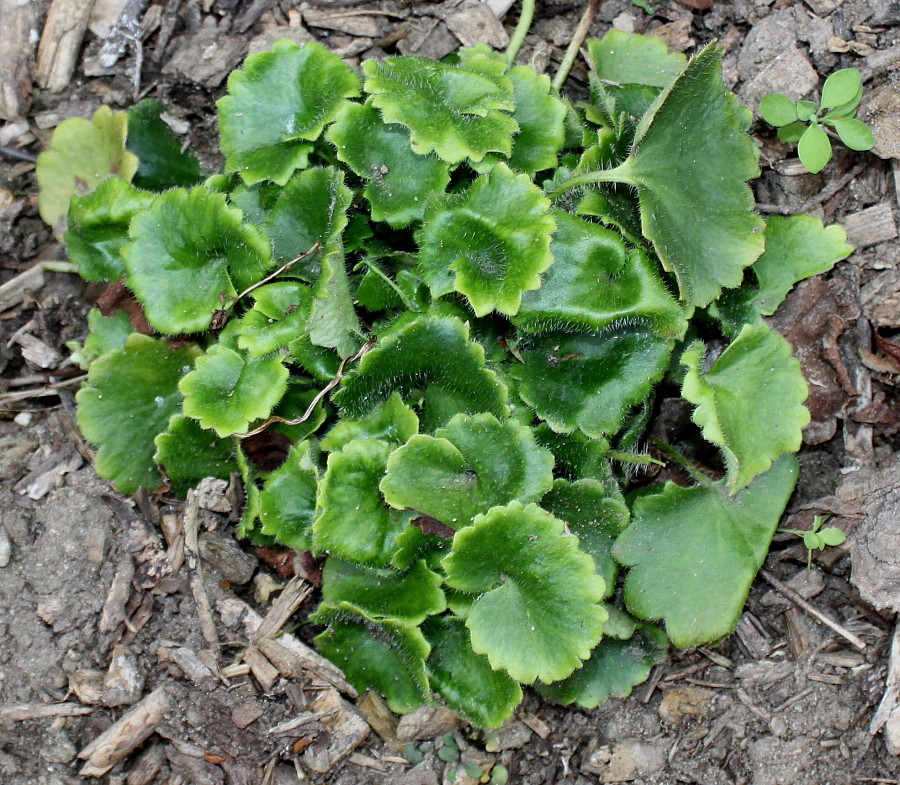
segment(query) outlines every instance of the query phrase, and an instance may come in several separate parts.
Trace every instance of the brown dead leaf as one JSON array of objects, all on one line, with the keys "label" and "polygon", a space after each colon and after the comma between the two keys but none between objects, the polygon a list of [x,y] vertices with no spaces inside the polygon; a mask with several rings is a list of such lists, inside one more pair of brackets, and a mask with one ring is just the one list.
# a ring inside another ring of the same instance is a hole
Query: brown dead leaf
[{"label": "brown dead leaf", "polygon": [[116,310],[124,311],[128,316],[132,326],[136,332],[149,335],[155,332],[145,317],[142,305],[136,299],[130,290],[124,285],[124,277],[110,283],[98,298],[96,304],[102,315],[108,317],[113,316]]}]

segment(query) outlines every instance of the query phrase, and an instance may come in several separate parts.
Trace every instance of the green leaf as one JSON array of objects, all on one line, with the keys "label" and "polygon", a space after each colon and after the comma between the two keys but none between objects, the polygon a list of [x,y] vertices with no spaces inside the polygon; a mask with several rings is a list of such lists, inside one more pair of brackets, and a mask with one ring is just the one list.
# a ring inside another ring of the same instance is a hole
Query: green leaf
[{"label": "green leaf", "polygon": [[274,262],[287,262],[307,253],[318,241],[320,247],[289,269],[289,273],[313,282],[318,274],[323,256],[337,249],[343,231],[347,225],[347,212],[353,197],[351,190],[344,184],[343,174],[332,167],[311,169],[297,174],[284,187],[261,226],[272,241]]},{"label": "green leaf", "polygon": [[269,265],[270,249],[268,238],[251,225],[242,223],[240,210],[228,207],[224,195],[197,186],[189,191],[179,189],[168,191],[156,197],[150,205],[133,218],[130,229],[131,242],[121,248],[126,270],[126,282],[144,306],[146,318],[153,327],[163,333],[173,334],[199,332],[209,328],[214,310],[220,309],[236,294],[261,279]]},{"label": "green leaf", "polygon": [[834,107],[825,113],[822,117],[823,120],[829,120],[847,118],[852,117],[855,113],[861,100],[863,89],[861,83],[853,98],[849,101],[843,104]]},{"label": "green leaf", "polygon": [[278,542],[296,550],[305,550],[311,547],[312,539],[311,531],[315,514],[319,472],[316,463],[315,451],[311,442],[304,440],[292,445],[287,458],[281,466],[269,474],[259,495],[259,517],[262,533],[272,537]]},{"label": "green leaf", "polygon": [[607,588],[607,597],[615,590],[617,566],[611,555],[613,543],[628,523],[629,513],[627,506],[621,500],[608,496],[603,486],[596,480],[583,479],[573,483],[563,480],[557,480],[541,502],[542,507],[567,525],[568,531],[578,537],[581,550],[593,557],[597,574],[602,577]]},{"label": "green leaf", "polygon": [[449,195],[432,203],[427,211],[423,228],[415,234],[420,248],[420,272],[436,298],[455,290],[466,295],[477,317],[495,310],[510,316],[518,311],[523,291],[540,287],[540,274],[553,263],[549,240],[557,225],[548,211],[550,203],[526,174],[515,175],[504,163],[495,165],[488,174],[477,178],[464,193]]},{"label": "green leaf", "polygon": [[794,122],[782,127],[778,129],[777,136],[783,141],[796,143],[801,139],[807,127],[806,123],[798,122]]},{"label": "green leaf", "polygon": [[429,616],[443,612],[446,608],[446,600],[440,588],[442,577],[429,569],[423,560],[418,560],[406,569],[400,571],[389,568],[380,568],[361,565],[331,557],[326,562],[322,578],[322,602],[335,606],[342,602],[350,603],[364,611],[371,619],[390,619],[418,626]]},{"label": "green leaf", "polygon": [[345,374],[341,387],[331,398],[350,417],[359,418],[387,399],[395,390],[405,399],[416,391],[426,391],[425,410],[422,416],[428,416],[428,426],[437,427],[444,424],[428,415],[429,394],[437,390],[452,398],[460,411],[471,413],[488,412],[502,418],[507,414],[507,390],[494,372],[484,368],[484,350],[477,342],[469,341],[469,329],[458,318],[419,316],[401,323],[382,337],[373,349],[363,356],[356,368]]},{"label": "green leaf", "polygon": [[849,148],[856,151],[866,151],[871,149],[874,145],[874,138],[870,129],[861,121],[854,119],[840,119],[832,121],[832,123],[842,142]]},{"label": "green leaf", "polygon": [[629,695],[634,687],[647,679],[654,665],[665,658],[668,642],[664,633],[652,625],[643,625],[627,640],[604,637],[592,652],[590,657],[580,669],[564,680],[548,685],[539,685],[538,689],[541,694],[565,705],[575,703],[591,710],[612,697],[623,698]]},{"label": "green leaf", "polygon": [[831,142],[823,129],[813,122],[803,133],[798,144],[798,155],[801,161],[810,173],[816,174],[828,163],[832,154]]},{"label": "green leaf", "polygon": [[121,493],[130,494],[142,486],[154,490],[161,480],[154,460],[154,438],[168,429],[170,417],[180,410],[182,396],[178,389],[179,378],[190,369],[197,352],[192,346],[172,352],[163,340],[158,341],[141,334],[131,334],[126,340],[122,349],[109,352],[91,364],[87,382],[76,395],[78,424],[86,438],[99,447],[94,463],[97,473],[112,481]]},{"label": "green leaf", "polygon": [[801,122],[806,122],[810,120],[815,116],[817,109],[816,104],[811,101],[799,100],[796,104],[796,110],[798,118]]},{"label": "green leaf", "polygon": [[394,393],[361,419],[343,418],[336,423],[321,442],[322,450],[330,452],[339,451],[356,438],[372,438],[400,444],[404,443],[418,432],[419,420],[413,410],[404,403],[398,393]]},{"label": "green leaf", "polygon": [[668,366],[673,341],[642,330],[619,329],[595,335],[552,333],[530,339],[527,348],[519,348],[524,364],[515,366],[510,372],[521,381],[519,392],[524,401],[556,431],[571,432],[577,428],[590,437],[597,438],[614,433],[619,429],[629,408],[643,400],[654,383],[660,379]]},{"label": "green leaf", "polygon": [[607,456],[609,445],[605,439],[590,439],[578,431],[568,434],[555,433],[546,423],[541,423],[533,430],[538,444],[548,449],[553,453],[555,461],[555,471],[558,476],[573,480],[584,479],[598,479],[605,480],[611,476]]},{"label": "green leaf", "polygon": [[411,146],[414,152],[424,155],[433,151],[443,160],[455,165],[467,159],[478,163],[488,152],[499,152],[507,156],[512,152],[512,136],[519,130],[516,121],[505,112],[512,112],[514,105],[508,90],[491,78],[464,68],[419,57],[388,57],[381,61],[367,60],[362,65],[365,76],[364,90],[372,96],[371,103],[380,110],[385,123],[398,123],[410,129]]},{"label": "green leaf", "polygon": [[463,619],[453,616],[428,619],[422,629],[432,648],[426,663],[432,683],[448,705],[462,714],[480,728],[498,728],[511,714],[522,699],[522,691],[519,684],[502,671],[494,670],[486,656],[474,652],[471,647],[470,636]]},{"label": "green leaf", "polygon": [[183,498],[189,490],[206,477],[229,478],[231,471],[238,471],[232,441],[227,439],[220,439],[200,426],[197,421],[176,413],[170,418],[167,430],[154,438],[156,449],[153,457],[155,462],[161,465],[175,493]]},{"label": "green leaf", "polygon": [[664,336],[676,336],[685,328],[685,314],[662,281],[655,264],[637,248],[627,252],[621,236],[615,232],[563,212],[554,212],[557,227],[550,248],[555,261],[545,274],[540,288],[526,293],[514,322],[521,329],[538,332],[549,330],[599,330],[614,325],[644,325]]},{"label": "green leaf", "polygon": [[843,531],[835,527],[827,527],[820,530],[819,534],[824,545],[831,546],[835,546],[843,544],[846,540],[846,536]]},{"label": "green leaf", "polygon": [[777,93],[770,93],[762,98],[759,103],[759,115],[768,123],[776,127],[786,126],[798,120],[796,104],[783,94]]},{"label": "green leaf", "polygon": [[526,503],[539,500],[552,484],[553,457],[548,450],[538,447],[530,428],[511,421],[502,423],[490,414],[458,415],[432,436],[418,435],[394,452],[387,464],[387,473],[380,486],[386,501],[397,509],[413,509],[456,529],[469,525],[477,515],[516,499]]},{"label": "green leaf", "polygon": [[548,683],[566,677],[589,656],[591,648],[599,641],[606,612],[598,602],[606,590],[602,578],[594,573],[594,560],[579,550],[577,538],[564,533],[564,524],[532,503],[526,507],[514,500],[508,506],[495,508],[455,535],[450,555],[443,560],[449,587],[478,595],[466,620],[475,653],[488,655],[492,669],[505,669],[514,680],[527,684],[539,679]]},{"label": "green leaf", "polygon": [[256,543],[266,545],[272,544],[271,538],[264,535],[255,528],[260,512],[260,490],[256,482],[258,474],[255,468],[250,462],[244,452],[241,440],[232,436],[232,441],[235,446],[235,456],[241,478],[245,496],[241,517],[237,524],[235,533],[238,538],[249,537]]},{"label": "green leaf", "polygon": [[[744,269],[761,254],[764,244],[761,219],[753,211],[754,197],[746,181],[759,175],[756,145],[744,131],[733,101],[728,98],[721,74],[721,51],[709,45],[691,61],[679,77],[662,93],[639,124],[630,158],[610,174],[619,172],[624,181],[637,184],[644,235],[651,240],[665,268],[675,273],[683,301],[703,307],[716,298],[722,289],[739,285]],[[673,138],[682,139],[684,143],[673,145]]]},{"label": "green leaf", "polygon": [[311,308],[312,297],[310,287],[295,281],[283,281],[265,285],[253,291],[254,306],[241,318],[237,330],[239,347],[247,351],[251,357],[258,357],[287,346],[291,341],[306,335],[306,324]]},{"label": "green leaf", "polygon": [[643,619],[664,619],[668,636],[677,647],[684,648],[714,641],[729,633],[737,622],[751,584],[766,555],[772,536],[797,479],[798,465],[793,455],[783,455],[765,474],[731,498],[719,486],[683,488],[668,481],[658,492],[635,498],[631,522],[616,543],[613,553],[618,562],[630,568],[625,580],[624,596],[629,611]]},{"label": "green leaf", "polygon": [[820,105],[824,108],[836,107],[847,103],[853,100],[860,89],[861,83],[860,72],[854,68],[845,68],[832,73],[826,80],[822,89]]},{"label": "green leaf", "polygon": [[773,216],[766,219],[766,250],[754,264],[753,269],[759,284],[759,292],[753,300],[762,313],[772,315],[796,282],[808,277],[827,271],[838,261],[848,256],[854,248],[847,244],[845,231],[839,224],[824,227],[820,219],[809,215]]},{"label": "green leaf", "polygon": [[289,373],[278,356],[260,357],[248,357],[222,344],[215,344],[196,360],[195,368],[180,381],[179,388],[184,396],[184,413],[198,420],[203,428],[212,429],[221,437],[246,432],[253,421],[267,417],[284,394]]},{"label": "green leaf", "polygon": [[77,341],[67,342],[66,346],[72,351],[72,361],[84,370],[88,370],[89,366],[98,358],[110,351],[122,349],[127,338],[133,331],[127,314],[118,310],[110,317],[104,317],[98,309],[92,308],[88,315],[88,326],[90,331],[82,347]]},{"label": "green leaf", "polygon": [[349,682],[361,693],[371,688],[385,696],[388,707],[394,712],[405,713],[430,699],[430,689],[424,662],[431,649],[418,628],[401,622],[374,619],[347,602],[334,607],[323,603],[310,620],[330,626],[314,639],[318,651],[342,669]]},{"label": "green leaf", "polygon": [[36,176],[39,188],[38,207],[41,217],[52,229],[55,236],[61,238],[66,227],[66,219],[71,196],[86,194],[94,190],[101,181],[114,174],[129,183],[138,169],[138,158],[125,148],[128,118],[126,112],[112,112],[108,106],[102,106],[94,112],[91,120],[75,117],[64,120],[58,125],[51,136],[49,149],[39,154],[36,166]]},{"label": "green leaf", "polygon": [[359,95],[359,80],[350,67],[319,43],[310,41],[301,47],[286,38],[275,42],[272,50],[251,55],[245,61],[242,69],[232,72],[228,80],[228,93],[217,102],[222,151],[225,155],[225,171],[238,173],[247,185],[269,179],[283,186],[297,168],[306,168],[312,144],[321,134],[325,126],[335,118],[345,99]]},{"label": "green leaf", "polygon": [[631,35],[611,28],[601,40],[593,39],[587,41],[588,59],[593,69],[601,79],[620,84],[636,84],[665,88],[675,79],[684,67],[686,59],[683,54],[669,51],[664,41],[658,36]]},{"label": "green leaf", "polygon": [[162,191],[175,187],[188,187],[198,184],[203,178],[198,160],[190,151],[182,149],[182,142],[161,118],[164,108],[157,100],[148,98],[139,102],[128,111],[128,130],[126,144],[127,149],[139,158],[139,165],[134,177],[134,185],[153,191]]},{"label": "green leaf", "polygon": [[69,260],[78,265],[78,274],[87,281],[117,280],[125,271],[120,250],[128,238],[128,229],[131,219],[152,201],[153,194],[138,190],[125,181],[117,177],[110,177],[100,182],[94,191],[82,196],[73,195],[69,208],[67,228],[63,235]]},{"label": "green leaf", "polygon": [[345,163],[367,183],[363,192],[371,207],[371,218],[376,221],[384,221],[394,227],[402,227],[422,219],[427,198],[434,193],[443,193],[450,180],[449,166],[434,155],[421,155],[411,150],[409,131],[401,125],[384,123],[378,111],[369,101],[365,106],[346,102],[326,137],[335,146],[338,159]]},{"label": "green leaf", "polygon": [[353,303],[342,242],[338,239],[329,244],[322,258],[321,272],[313,290],[312,308],[306,327],[310,341],[317,346],[335,349],[343,359],[352,355],[359,347],[361,330]]},{"label": "green leaf", "polygon": [[707,372],[701,371],[705,351],[701,342],[695,342],[682,354],[681,363],[688,368],[682,387],[682,396],[696,406],[692,419],[702,428],[704,437],[721,448],[727,468],[727,486],[731,493],[746,485],[757,475],[765,471],[783,451],[795,452],[800,448],[802,428],[810,422],[810,414],[802,404],[809,393],[798,361],[792,357],[790,344],[765,324],[746,325],[738,336],[716,360]]},{"label": "green leaf", "polygon": [[341,452],[332,452],[328,457],[327,470],[320,484],[318,501],[319,513],[313,528],[315,550],[350,560],[380,566],[387,564],[396,549],[394,539],[404,528],[409,516],[385,506],[378,486],[384,475],[392,446],[374,439],[357,439],[346,445]]}]

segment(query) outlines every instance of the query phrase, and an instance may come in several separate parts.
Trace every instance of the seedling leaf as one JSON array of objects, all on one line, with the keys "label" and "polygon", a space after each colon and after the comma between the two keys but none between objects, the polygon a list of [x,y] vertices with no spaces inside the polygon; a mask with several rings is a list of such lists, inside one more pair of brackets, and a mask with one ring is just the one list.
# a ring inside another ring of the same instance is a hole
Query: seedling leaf
[{"label": "seedling leaf", "polygon": [[812,123],[807,128],[799,139],[798,148],[798,155],[801,161],[810,173],[816,174],[823,169],[830,159],[832,154],[832,148],[829,138],[819,125]]},{"label": "seedling leaf", "polygon": [[668,636],[678,648],[710,643],[729,633],[737,622],[751,584],[764,559],[781,514],[797,481],[798,465],[793,455],[782,455],[768,471],[734,496],[727,496],[719,486],[683,488],[667,481],[658,492],[635,498],[631,522],[614,545],[613,555],[623,565],[631,568],[625,578],[624,597],[629,611],[643,619],[664,619]]},{"label": "seedling leaf", "polygon": [[783,94],[777,93],[771,93],[761,98],[759,105],[759,114],[769,124],[776,127],[783,127],[798,120],[796,104]]},{"label": "seedling leaf", "polygon": [[123,349],[108,352],[91,365],[86,385],[77,394],[77,418],[79,426],[87,439],[99,447],[94,464],[98,474],[112,481],[121,493],[131,494],[141,487],[155,489],[161,481],[154,459],[154,438],[168,429],[170,417],[179,411],[183,399],[177,387],[179,380],[192,364],[197,351],[191,346],[171,352],[162,340],[135,333],[126,338]]},{"label": "seedling leaf", "polygon": [[832,73],[826,80],[822,89],[820,105],[824,108],[831,108],[847,104],[855,98],[861,86],[860,72],[854,68],[845,68]]},{"label": "seedling leaf", "polygon": [[283,38],[275,43],[272,50],[251,55],[244,61],[243,69],[232,72],[228,80],[228,93],[217,102],[222,151],[225,155],[225,171],[238,173],[247,185],[269,179],[283,186],[295,170],[306,166],[313,142],[320,136],[325,126],[335,118],[345,99],[359,96],[359,78],[339,57],[317,42],[309,42],[301,46]]},{"label": "seedling leaf", "polygon": [[539,275],[553,263],[549,242],[557,224],[548,212],[550,204],[526,174],[515,175],[504,163],[495,165],[488,174],[477,178],[463,194],[449,195],[433,203],[426,213],[425,224],[415,235],[420,248],[420,272],[436,298],[455,290],[466,295],[477,317],[495,310],[511,316],[518,311],[523,292],[541,286]]},{"label": "seedling leaf", "polygon": [[408,508],[429,516],[455,529],[470,525],[477,515],[516,499],[525,502],[538,501],[551,486],[553,459],[548,450],[538,447],[530,428],[511,421],[500,423],[492,414],[458,415],[432,436],[418,435],[394,452],[387,465],[387,472],[379,487],[388,503],[399,510]]},{"label": "seedling leaf", "polygon": [[254,306],[241,318],[237,331],[239,348],[249,351],[250,357],[258,357],[273,352],[306,335],[306,323],[311,307],[312,295],[309,287],[297,281],[284,281],[266,285],[253,291]]},{"label": "seedling leaf", "polygon": [[90,331],[82,346],[77,341],[67,342],[66,346],[72,351],[72,361],[84,370],[88,370],[89,366],[98,358],[110,351],[123,348],[126,339],[133,331],[127,314],[118,310],[110,317],[103,316],[98,309],[92,308],[88,315],[88,326]]},{"label": "seedling leaf", "polygon": [[800,449],[802,428],[810,421],[809,411],[802,405],[808,393],[798,361],[792,357],[790,344],[765,324],[745,325],[739,335],[717,359],[707,373],[701,370],[705,350],[700,342],[693,343],[682,356],[681,363],[688,368],[682,387],[682,396],[696,406],[692,419],[702,427],[704,438],[720,447],[727,467],[727,486],[731,494],[745,486],[756,476],[765,471],[781,453]]},{"label": "seedling leaf", "polygon": [[861,121],[854,119],[847,118],[830,121],[841,140],[848,148],[857,151],[864,151],[872,149],[874,145],[874,137],[871,130]]}]

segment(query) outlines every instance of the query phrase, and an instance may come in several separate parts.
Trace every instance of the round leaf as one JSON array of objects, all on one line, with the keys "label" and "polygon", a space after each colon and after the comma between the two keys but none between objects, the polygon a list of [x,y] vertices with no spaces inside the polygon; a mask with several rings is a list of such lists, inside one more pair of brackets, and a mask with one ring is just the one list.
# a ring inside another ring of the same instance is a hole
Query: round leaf
[{"label": "round leaf", "polygon": [[549,243],[557,224],[548,212],[550,203],[527,175],[516,175],[504,164],[496,164],[488,174],[477,178],[464,193],[451,195],[435,201],[427,211],[423,228],[415,234],[420,248],[420,272],[436,298],[455,290],[467,296],[477,317],[495,310],[510,316],[518,311],[523,291],[540,287],[540,274],[554,262]]},{"label": "round leaf", "polygon": [[367,182],[363,193],[370,203],[372,220],[385,222],[394,227],[402,227],[422,218],[427,198],[433,193],[443,193],[450,179],[448,165],[434,155],[421,155],[411,150],[409,131],[401,125],[384,123],[378,111],[369,102],[365,105],[346,103],[328,133],[328,139],[335,146],[338,158],[349,166],[356,174]]},{"label": "round leaf", "polygon": [[293,280],[268,284],[253,291],[254,305],[242,318],[237,329],[239,347],[248,351],[251,357],[258,357],[286,347],[291,341],[306,336],[306,321],[309,315],[312,297],[310,287]]},{"label": "round leaf", "polygon": [[293,445],[284,464],[269,474],[259,495],[259,516],[262,534],[272,537],[278,542],[296,550],[305,550],[311,547],[311,531],[316,509],[316,498],[319,474],[313,449],[310,441],[302,441]]},{"label": "round leaf", "polygon": [[433,151],[444,161],[454,165],[468,159],[478,162],[489,152],[499,152],[508,156],[512,148],[512,136],[519,129],[516,121],[504,112],[513,110],[514,104],[507,90],[491,78],[464,68],[419,57],[405,56],[365,61],[362,66],[366,78],[364,88],[386,123],[398,123],[409,128],[412,151],[423,155]]},{"label": "round leaf", "polygon": [[509,717],[522,698],[520,685],[503,671],[493,669],[487,657],[472,651],[469,633],[464,620],[453,616],[428,619],[423,626],[423,632],[431,647],[431,652],[426,662],[431,682],[450,707],[460,712],[480,728],[497,728]]},{"label": "round leaf", "polygon": [[343,418],[332,427],[321,443],[322,450],[332,452],[340,450],[350,442],[358,438],[373,438],[388,442],[403,444],[418,432],[419,421],[412,409],[404,404],[398,393],[393,393],[390,397],[361,419]]},{"label": "round leaf", "polygon": [[681,361],[688,369],[683,382],[682,396],[697,406],[692,418],[702,428],[704,437],[721,448],[727,469],[727,485],[731,492],[745,486],[757,475],[767,470],[782,452],[796,452],[801,444],[801,431],[810,421],[810,414],[802,404],[809,393],[798,361],[792,357],[790,344],[765,324],[745,325],[740,334],[717,359],[706,373],[702,372],[703,346],[697,341],[684,352]]},{"label": "round leaf", "polygon": [[854,119],[841,119],[833,121],[833,125],[841,140],[848,148],[858,151],[866,151],[871,149],[874,145],[874,138],[870,129],[861,121]]},{"label": "round leaf", "polygon": [[136,215],[130,226],[131,242],[122,247],[127,283],[144,307],[146,318],[152,326],[161,332],[171,334],[200,332],[209,328],[214,311],[223,307],[232,296],[261,279],[269,265],[270,248],[268,239],[254,226],[242,223],[240,210],[228,207],[224,195],[197,186],[189,191],[175,189],[157,196],[147,208]]},{"label": "round leaf", "polygon": [[301,47],[286,38],[275,42],[272,50],[251,55],[245,61],[242,69],[232,72],[228,80],[228,93],[217,102],[222,151],[225,155],[226,172],[237,172],[248,185],[267,179],[284,186],[295,169],[306,167],[312,145],[308,143],[317,139],[326,125],[334,119],[345,99],[359,95],[359,80],[350,67],[318,42],[308,42]]},{"label": "round leaf", "polygon": [[450,555],[443,560],[449,587],[477,595],[466,621],[474,652],[487,655],[493,668],[506,670],[513,679],[522,683],[551,682],[565,677],[581,665],[600,638],[602,626],[608,615],[598,602],[605,592],[604,580],[594,572],[593,559],[579,550],[577,538],[564,534],[564,524],[532,503],[526,507],[516,501],[476,518],[475,524],[456,533]]},{"label": "round leaf", "polygon": [[802,122],[807,122],[816,115],[817,108],[816,104],[811,101],[801,100],[796,102],[796,110],[798,119]]},{"label": "round leaf", "polygon": [[391,509],[385,505],[379,490],[379,483],[384,476],[391,446],[375,439],[358,439],[351,442],[341,451],[329,455],[327,469],[320,486],[318,503],[320,511],[313,527],[315,549],[346,559],[381,566],[388,562],[396,549],[394,538],[404,529],[408,516]]},{"label": "round leaf", "polygon": [[529,340],[529,348],[520,349],[523,365],[516,366],[511,370],[520,381],[519,393],[524,401],[555,430],[569,433],[577,428],[590,437],[597,438],[614,433],[619,429],[629,408],[644,399],[654,382],[660,379],[668,366],[673,341],[642,330],[621,329],[594,335],[552,333]]},{"label": "round leaf", "polygon": [[813,123],[806,130],[800,138],[798,146],[798,155],[801,161],[810,173],[816,174],[827,164],[831,157],[832,149],[830,141],[826,133],[817,124]]},{"label": "round leaf", "polygon": [[191,368],[196,352],[193,347],[171,351],[163,340],[158,341],[142,334],[131,334],[125,341],[123,349],[109,352],[91,364],[87,383],[76,395],[78,425],[87,439],[99,447],[95,460],[95,468],[100,475],[112,481],[121,493],[131,494],[141,487],[155,489],[161,481],[154,459],[156,436],[168,430],[170,417],[179,411],[182,399],[178,386],[179,379]]},{"label": "round leaf", "polygon": [[784,95],[779,93],[771,93],[761,98],[759,105],[759,114],[768,124],[778,127],[785,126],[798,120],[797,113],[797,108],[794,102]]},{"label": "round leaf", "polygon": [[103,316],[98,309],[92,308],[88,315],[88,326],[90,331],[82,346],[77,342],[67,342],[66,346],[72,351],[72,360],[84,370],[88,370],[89,366],[98,358],[109,351],[123,348],[126,339],[134,331],[127,315],[123,311],[117,310],[109,317]]},{"label": "round leaf", "polygon": [[279,357],[249,358],[221,344],[215,344],[196,360],[195,368],[180,381],[179,388],[184,396],[184,413],[198,420],[203,428],[213,429],[221,437],[246,432],[251,422],[268,416],[284,394],[289,373]]},{"label": "round leaf", "polygon": [[806,123],[798,122],[794,122],[778,129],[777,136],[783,141],[796,143],[801,139],[807,127]]},{"label": "round leaf", "polygon": [[823,108],[830,108],[840,106],[853,100],[861,86],[860,72],[854,68],[845,68],[831,74],[826,80],[823,86],[820,103]]},{"label": "round leaf", "polygon": [[592,39],[587,42],[588,58],[595,72],[601,79],[622,85],[635,84],[659,88],[665,88],[675,79],[684,67],[686,59],[683,54],[669,51],[664,41],[658,36],[631,35],[611,28],[600,40]]},{"label": "round leaf", "polygon": [[657,492],[635,498],[631,522],[614,545],[613,556],[630,569],[625,579],[624,596],[629,611],[642,619],[664,619],[669,637],[680,648],[712,642],[729,633],[738,620],[750,586],[765,557],[778,522],[796,482],[798,465],[793,455],[784,455],[762,476],[731,498],[718,487],[683,488],[668,482]]},{"label": "round leaf", "polygon": [[155,439],[156,450],[153,459],[162,466],[176,494],[183,498],[189,489],[206,477],[229,478],[231,472],[238,470],[232,440],[218,438],[190,418],[177,413],[171,417],[166,432],[159,434]]},{"label": "round leaf", "polygon": [[536,444],[531,429],[512,421],[501,423],[491,414],[477,415],[458,415],[432,436],[416,435],[392,454],[380,487],[388,503],[398,509],[413,509],[456,529],[470,524],[478,514],[516,499],[525,502],[537,501],[552,486],[552,453]]}]

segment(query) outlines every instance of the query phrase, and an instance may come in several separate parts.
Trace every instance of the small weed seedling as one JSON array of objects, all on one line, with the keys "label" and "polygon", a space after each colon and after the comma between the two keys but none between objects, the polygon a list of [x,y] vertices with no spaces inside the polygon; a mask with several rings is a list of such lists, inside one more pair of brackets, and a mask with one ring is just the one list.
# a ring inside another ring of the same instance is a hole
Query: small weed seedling
[{"label": "small weed seedling", "polygon": [[858,69],[846,68],[831,74],[824,82],[818,107],[813,101],[801,100],[794,102],[781,93],[771,93],[762,98],[759,104],[759,113],[766,122],[778,128],[778,137],[785,141],[798,143],[798,156],[805,167],[812,173],[818,173],[830,160],[832,153],[831,142],[825,128],[833,128],[844,145],[853,150],[864,151],[873,148],[874,140],[871,131],[863,122],[854,117],[861,99],[863,90]]},{"label": "small weed seedling", "polygon": [[842,544],[846,538],[845,534],[839,529],[835,527],[820,528],[828,520],[829,516],[823,516],[815,515],[810,530],[778,529],[779,532],[791,534],[801,537],[808,551],[807,558],[807,569],[811,568],[812,551],[817,550],[823,550],[828,546],[836,546]]},{"label": "small weed seedling", "polygon": [[[316,644],[358,690],[377,689],[397,713],[440,699],[482,727],[498,727],[515,710],[526,684],[559,701],[592,707],[641,683],[672,642],[681,648],[715,641],[732,631],[796,481],[807,388],[787,341],[764,322],[798,280],[828,269],[851,251],[842,229],[809,216],[760,218],[747,181],[759,175],[757,146],[747,133],[752,116],[723,85],[720,50],[710,45],[689,61],[656,38],[612,32],[587,44],[592,75],[589,101],[574,106],[553,89],[549,78],[483,46],[462,49],[452,63],[407,56],[365,61],[360,74],[320,44],[279,41],[232,73],[217,109],[225,171],[206,174],[161,121],[157,102],[62,122],[38,162],[41,208],[83,278],[127,286],[129,310],[91,311],[88,337],[72,349],[89,378],[77,395],[79,427],[97,448],[95,468],[126,494],[143,487],[174,499],[206,477],[242,476],[245,495],[237,536],[311,552],[324,559]],[[720,480],[687,466],[696,484],[634,482],[630,464],[654,461],[642,452],[657,393],[692,404],[696,433],[721,451]],[[454,757],[449,739],[438,755]]]}]

